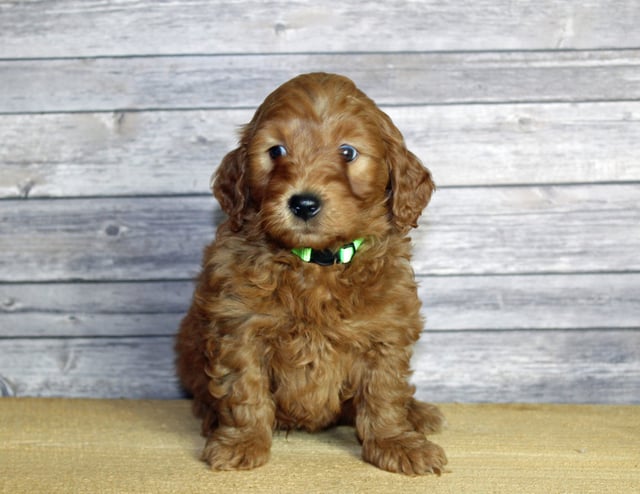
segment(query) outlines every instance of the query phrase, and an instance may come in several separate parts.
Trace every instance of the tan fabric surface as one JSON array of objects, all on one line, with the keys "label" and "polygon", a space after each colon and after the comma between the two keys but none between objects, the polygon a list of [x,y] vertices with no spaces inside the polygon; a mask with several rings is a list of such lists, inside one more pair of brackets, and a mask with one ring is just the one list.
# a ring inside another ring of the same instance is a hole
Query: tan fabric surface
[{"label": "tan fabric surface", "polygon": [[557,406],[539,405],[442,405],[449,422],[449,429],[433,438],[446,449],[450,460],[450,472],[440,477],[409,478],[381,471],[360,460],[360,449],[352,429],[343,427],[315,435],[303,433],[279,434],[275,437],[270,464],[254,471],[213,473],[197,459],[204,440],[199,435],[199,423],[191,417],[189,401],[143,401],[28,399],[0,398],[0,493],[46,493],[67,492],[108,493],[271,492],[282,493],[349,492],[516,493],[640,493],[640,407]]}]

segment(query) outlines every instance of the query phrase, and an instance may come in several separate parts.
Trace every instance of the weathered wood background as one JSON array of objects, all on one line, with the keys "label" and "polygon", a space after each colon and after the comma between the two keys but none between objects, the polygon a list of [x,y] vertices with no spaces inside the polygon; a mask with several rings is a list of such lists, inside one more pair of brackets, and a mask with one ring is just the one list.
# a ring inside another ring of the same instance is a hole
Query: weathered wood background
[{"label": "weathered wood background", "polygon": [[223,155],[235,145],[235,132],[269,91],[297,73],[319,70],[348,74],[395,119],[411,147],[431,169],[440,187],[414,235],[416,269],[428,322],[414,359],[419,396],[436,401],[528,401],[640,403],[640,4],[635,0],[441,2],[432,0],[370,2],[239,1],[72,0],[0,1],[0,395],[172,398],[182,396],[173,372],[172,338],[189,301],[202,250],[221,215],[208,190],[209,176]]}]

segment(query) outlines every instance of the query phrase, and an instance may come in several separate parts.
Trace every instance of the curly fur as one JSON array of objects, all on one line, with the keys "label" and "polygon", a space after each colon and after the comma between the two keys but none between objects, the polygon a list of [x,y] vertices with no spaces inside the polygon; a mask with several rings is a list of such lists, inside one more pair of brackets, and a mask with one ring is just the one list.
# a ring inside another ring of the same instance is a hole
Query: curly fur
[{"label": "curly fur", "polygon": [[[208,438],[202,457],[215,469],[250,469],[268,461],[273,429],[301,429],[316,431],[339,423],[355,425],[365,460],[385,470],[410,474],[440,473],[447,461],[443,449],[427,440],[425,434],[440,430],[444,420],[437,407],[416,401],[409,380],[412,347],[422,331],[419,301],[410,260],[411,245],[407,235],[426,206],[435,187],[428,171],[406,147],[402,135],[387,116],[346,77],[320,73],[301,75],[277,88],[259,107],[250,123],[243,128],[238,148],[226,155],[213,178],[213,192],[229,219],[219,226],[215,241],[205,249],[202,270],[189,311],[181,325],[176,344],[178,375],[194,399],[194,411],[202,420],[202,433]],[[300,246],[334,250],[361,236],[365,241],[350,263],[325,266],[304,262],[290,252]],[[320,212],[308,221],[296,217],[287,205],[292,194],[312,193],[323,201]],[[348,164],[338,149],[346,143],[355,147],[360,155]],[[268,150],[281,144],[287,155],[272,157]]]}]

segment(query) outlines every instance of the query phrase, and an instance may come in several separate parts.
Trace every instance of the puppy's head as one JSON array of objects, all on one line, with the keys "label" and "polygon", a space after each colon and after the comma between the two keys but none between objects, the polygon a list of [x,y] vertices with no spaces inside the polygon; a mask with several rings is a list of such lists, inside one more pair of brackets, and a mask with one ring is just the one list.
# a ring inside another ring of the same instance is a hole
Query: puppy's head
[{"label": "puppy's head", "polygon": [[213,190],[224,211],[229,215],[232,229],[239,231],[247,221],[257,221],[265,233],[286,248],[309,247],[317,249],[335,248],[361,237],[372,236],[381,237],[393,230],[403,234],[417,225],[417,219],[428,202],[434,187],[429,172],[405,146],[402,135],[389,118],[347,78],[332,74],[314,73],[299,76],[284,84],[269,95],[243,130],[239,147],[224,158],[214,178]]}]

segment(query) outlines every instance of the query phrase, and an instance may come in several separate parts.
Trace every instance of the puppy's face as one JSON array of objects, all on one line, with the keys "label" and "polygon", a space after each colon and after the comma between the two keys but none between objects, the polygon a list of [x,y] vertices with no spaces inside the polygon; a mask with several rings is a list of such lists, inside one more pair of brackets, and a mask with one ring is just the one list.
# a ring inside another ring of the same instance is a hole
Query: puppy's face
[{"label": "puppy's face", "polygon": [[[225,157],[216,177],[214,191],[224,208],[240,226],[243,209],[253,209],[263,231],[285,248],[308,247],[319,249],[334,249],[361,237],[372,236],[380,237],[401,225],[415,226],[415,221],[427,202],[433,186],[429,173],[406,148],[400,134],[388,117],[347,78],[328,74],[307,74],[289,81],[268,96],[242,134],[240,147]],[[413,197],[401,192],[408,179]]]},{"label": "puppy's face", "polygon": [[263,228],[270,235],[287,247],[335,248],[367,234],[379,233],[388,227],[386,202],[389,173],[385,158],[385,147],[372,112],[372,103],[357,92],[352,86],[342,79],[328,78],[324,80],[303,80],[285,85],[269,97],[261,109],[248,144],[249,179],[252,198],[258,205]]}]

